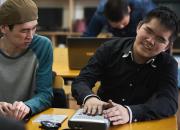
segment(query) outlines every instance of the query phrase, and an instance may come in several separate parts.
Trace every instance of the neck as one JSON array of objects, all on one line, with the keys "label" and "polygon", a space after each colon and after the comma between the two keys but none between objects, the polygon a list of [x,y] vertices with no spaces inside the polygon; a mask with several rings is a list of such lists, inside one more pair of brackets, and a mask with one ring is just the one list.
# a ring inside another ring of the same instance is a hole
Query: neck
[{"label": "neck", "polygon": [[139,55],[137,54],[139,53],[135,53],[137,52],[133,49],[132,55],[133,53],[133,58],[134,62],[136,62],[138,64],[142,64],[147,63],[145,62],[149,59],[146,59],[146,58]]},{"label": "neck", "polygon": [[2,52],[9,56],[12,56],[13,57],[18,55],[23,52],[21,51],[23,50],[17,49],[17,47],[16,47],[12,44],[11,43],[8,39],[3,36],[2,38],[1,36],[0,43],[0,48]]}]

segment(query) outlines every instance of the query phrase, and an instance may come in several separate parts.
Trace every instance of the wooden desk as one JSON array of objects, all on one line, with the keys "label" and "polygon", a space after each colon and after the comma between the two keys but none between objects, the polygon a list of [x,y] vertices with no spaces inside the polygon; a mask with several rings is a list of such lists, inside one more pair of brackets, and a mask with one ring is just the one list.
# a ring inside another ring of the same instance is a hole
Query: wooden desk
[{"label": "wooden desk", "polygon": [[[122,125],[116,126],[111,126],[109,130],[177,130],[177,126],[176,117],[174,116],[160,120],[148,121],[144,122],[140,122],[129,124]],[[38,123],[31,122],[41,114],[63,114],[68,115],[68,118],[70,118],[75,111],[76,110],[70,109],[63,109],[51,108],[31,118],[31,120],[26,124],[27,130],[42,130],[39,128],[40,124]],[[58,129],[61,130],[65,128],[68,128],[67,119],[63,122],[62,127]]]},{"label": "wooden desk", "polygon": [[54,48],[54,56],[53,67],[53,71],[54,71],[58,74],[56,75],[60,75],[64,78],[73,78],[77,76],[79,74],[80,70],[73,70],[69,69],[68,54],[68,49],[66,48]]},{"label": "wooden desk", "polygon": [[[75,111],[76,110],[70,109],[63,109],[51,108],[47,110],[42,112],[41,113],[34,116],[27,122],[26,126],[27,130],[41,130],[41,128],[39,128],[40,124],[38,123],[33,122],[34,119],[35,121],[35,117],[36,118],[41,114],[60,114],[67,115],[69,119],[71,116]],[[67,120],[68,122],[67,118],[63,123],[60,129],[58,130],[62,130],[64,128],[68,128]]]}]

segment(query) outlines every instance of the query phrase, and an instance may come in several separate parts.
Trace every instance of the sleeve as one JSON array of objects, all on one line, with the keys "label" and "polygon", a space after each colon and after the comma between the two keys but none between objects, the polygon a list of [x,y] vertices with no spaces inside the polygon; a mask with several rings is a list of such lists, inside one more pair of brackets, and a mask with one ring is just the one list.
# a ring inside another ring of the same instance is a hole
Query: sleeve
[{"label": "sleeve", "polygon": [[76,77],[72,84],[72,94],[75,99],[76,99],[78,104],[80,105],[82,104],[85,97],[89,95],[93,94],[92,89],[97,81],[100,80],[104,72],[105,68],[105,66],[103,66],[108,64],[109,51],[110,53],[109,48],[104,45],[102,45],[102,46],[98,48],[94,56],[90,59],[88,63],[81,71],[78,77]]},{"label": "sleeve", "polygon": [[101,14],[96,11],[90,21],[85,32],[84,31],[83,37],[96,37],[101,31],[104,26],[105,22],[105,17]]},{"label": "sleeve", "polygon": [[177,78],[177,63],[174,61],[169,64],[165,64],[160,66],[161,68],[159,74],[159,78],[157,82],[159,82],[155,93],[152,96],[146,103],[142,104],[135,105],[129,106],[132,111],[132,122],[148,120],[156,119],[160,119],[166,117],[167,117],[176,113],[178,106],[178,97]]},{"label": "sleeve", "polygon": [[34,97],[24,103],[27,105],[31,108],[32,115],[45,109],[51,106],[52,101],[53,97],[52,84],[52,68],[53,56],[53,52],[51,44],[49,40],[48,40],[43,43],[44,44],[40,43],[45,47],[41,48],[39,46],[39,50],[37,50],[37,55],[39,55],[39,65],[36,74],[36,88]]}]

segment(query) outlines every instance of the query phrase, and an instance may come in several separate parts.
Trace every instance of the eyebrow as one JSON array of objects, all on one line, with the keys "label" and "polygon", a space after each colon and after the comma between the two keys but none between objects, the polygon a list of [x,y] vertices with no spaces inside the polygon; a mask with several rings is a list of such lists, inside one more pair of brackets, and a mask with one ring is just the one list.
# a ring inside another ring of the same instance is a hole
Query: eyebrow
[{"label": "eyebrow", "polygon": [[[39,25],[37,24],[33,26],[32,29],[34,29]],[[29,28],[24,28],[21,30],[32,30]]]}]

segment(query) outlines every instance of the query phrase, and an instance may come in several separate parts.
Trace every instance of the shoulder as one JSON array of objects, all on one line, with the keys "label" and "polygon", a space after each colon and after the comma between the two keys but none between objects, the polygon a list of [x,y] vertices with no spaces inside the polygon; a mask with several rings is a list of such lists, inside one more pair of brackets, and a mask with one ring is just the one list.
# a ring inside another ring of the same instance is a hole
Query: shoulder
[{"label": "shoulder", "polygon": [[34,50],[38,49],[42,49],[51,48],[52,47],[52,43],[51,43],[50,39],[47,38],[47,37],[39,35],[35,34],[37,35],[34,35],[32,42],[30,46],[31,49],[36,49]]},{"label": "shoulder", "polygon": [[51,42],[47,37],[36,34],[35,34],[32,41],[32,44],[37,43],[42,43],[43,41],[43,44],[51,44]]},{"label": "shoulder", "polygon": [[39,35],[36,34],[33,38],[32,42],[30,46],[30,49],[38,56],[36,57],[41,57],[52,54],[53,53],[52,44],[51,42],[47,37]]},{"label": "shoulder", "polygon": [[170,66],[171,65],[177,67],[178,65],[178,64],[174,57],[171,55],[165,52],[161,53],[157,56],[157,65],[158,63],[160,67],[167,65]]},{"label": "shoulder", "polygon": [[[155,8],[156,6],[156,4],[151,0],[129,0],[129,3],[130,5],[133,9],[133,11],[139,11],[137,10],[141,11],[146,11],[145,12],[146,13]],[[145,13],[143,12],[141,12],[143,13]]]}]

